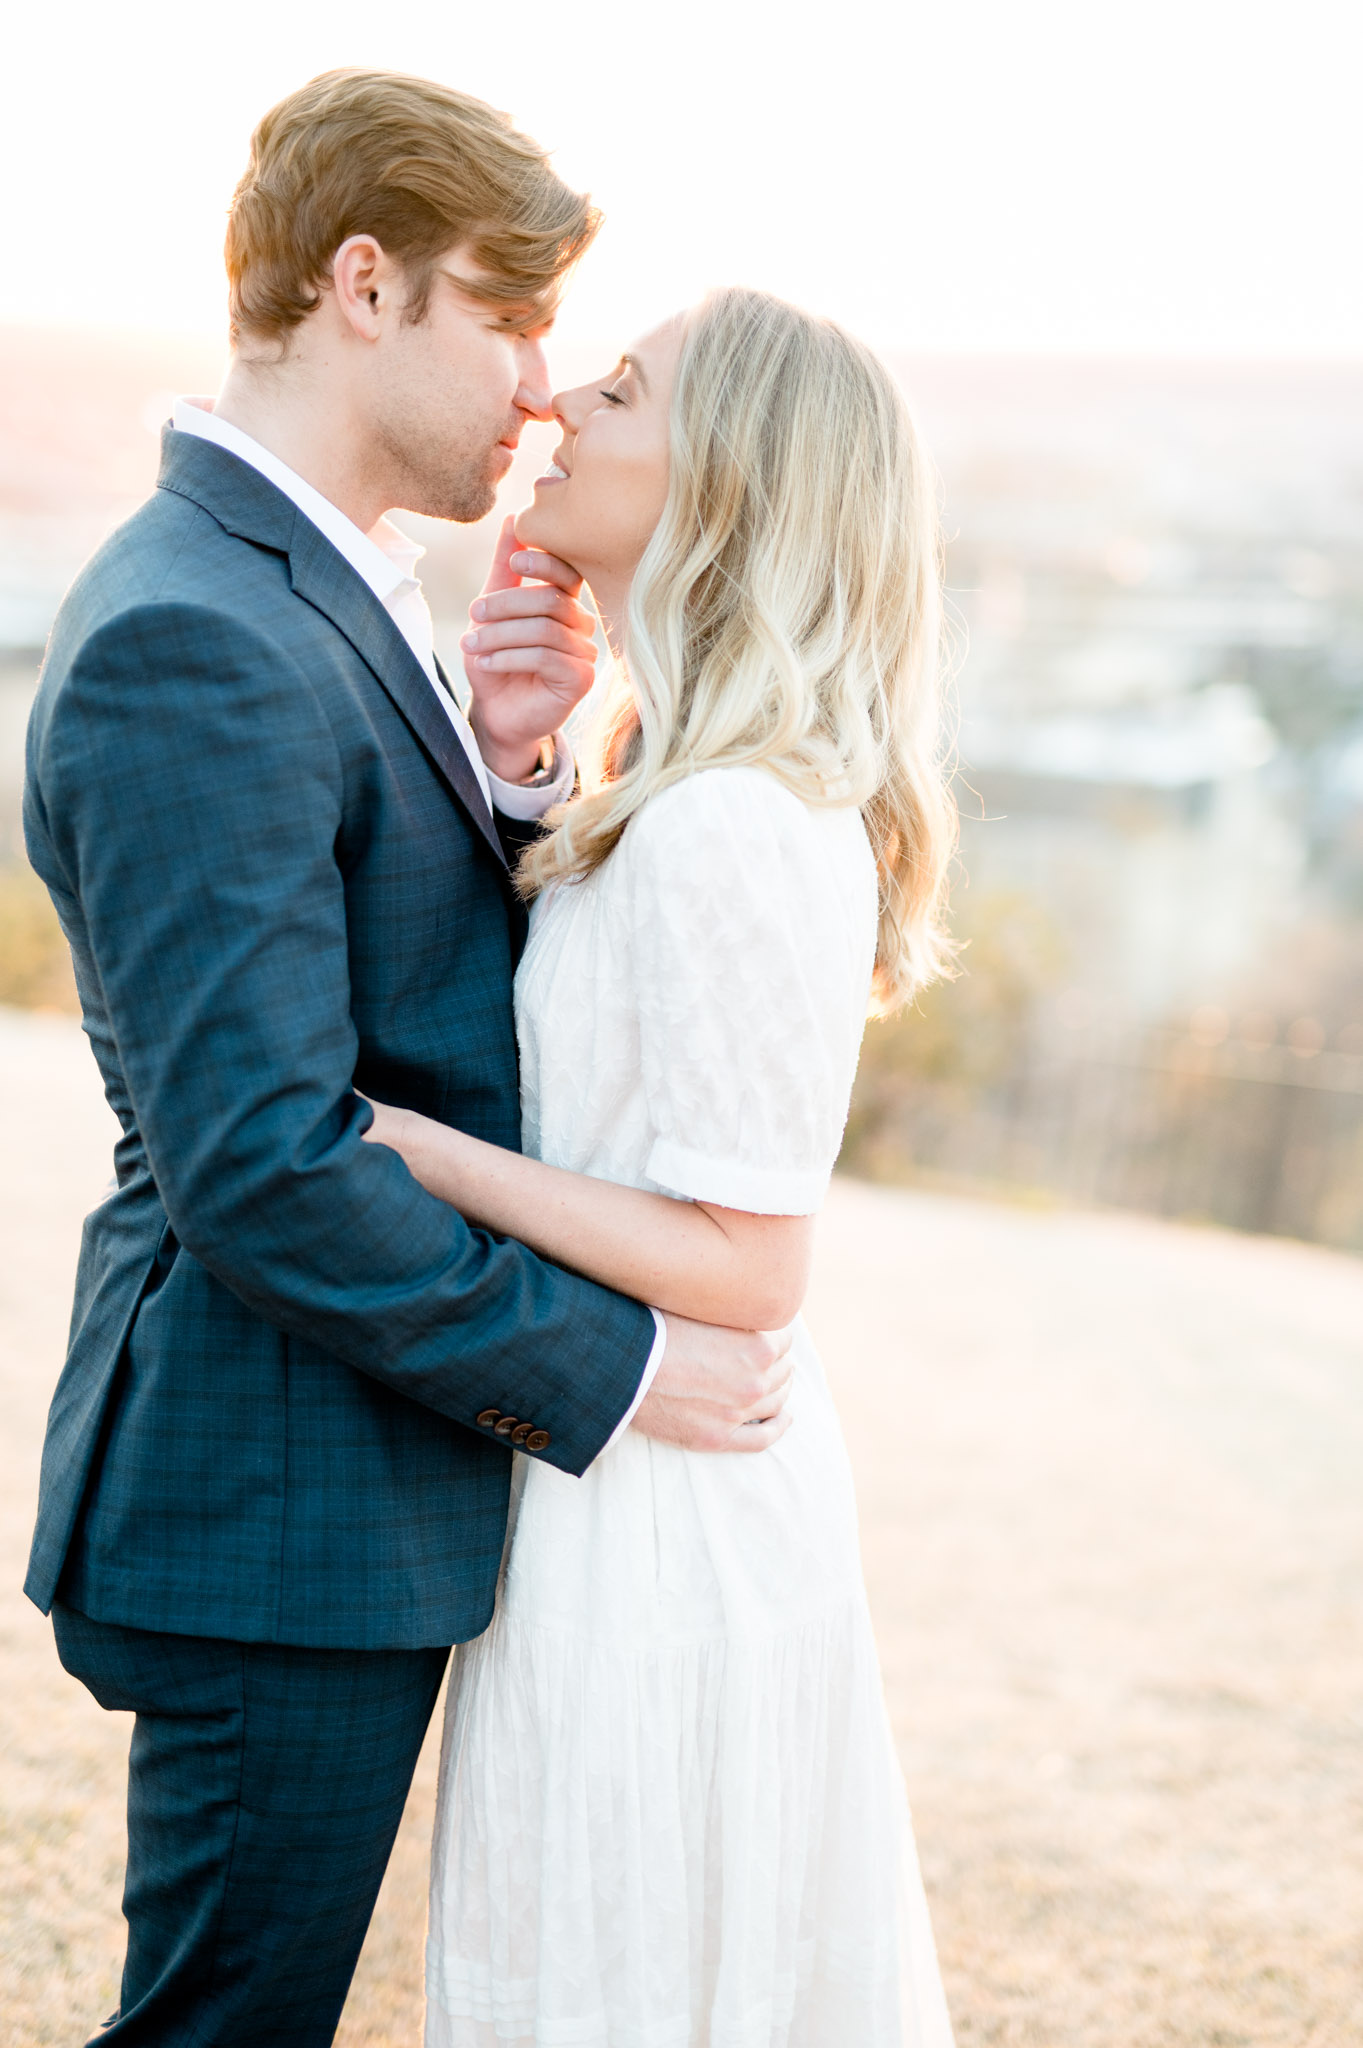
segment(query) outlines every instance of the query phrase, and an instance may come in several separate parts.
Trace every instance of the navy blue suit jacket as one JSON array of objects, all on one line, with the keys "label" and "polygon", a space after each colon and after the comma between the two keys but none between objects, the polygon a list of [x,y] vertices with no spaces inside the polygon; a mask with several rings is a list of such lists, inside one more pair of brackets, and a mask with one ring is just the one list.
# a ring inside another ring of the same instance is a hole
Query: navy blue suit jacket
[{"label": "navy blue suit jacket", "polygon": [[27,1592],[45,1610],[56,1596],[97,1619],[175,1633],[349,1648],[430,1646],[473,1636],[489,1622],[505,1525],[510,1455],[478,1417],[491,1409],[535,1425],[545,1460],[579,1474],[609,1437],[636,1389],[655,1335],[649,1311],[476,1229],[419,1187],[393,1152],[360,1141],[370,1116],[354,1088],[515,1148],[520,1136],[511,984],[523,928],[498,833],[431,684],[378,600],[310,522],[255,470],[208,442],[168,432],[157,493],[94,557],[61,607],[30,726],[25,821],[30,858],[50,890],[72,949],[86,1028],[121,1126],[115,1188],[84,1226],[68,1359],[51,1407]]}]

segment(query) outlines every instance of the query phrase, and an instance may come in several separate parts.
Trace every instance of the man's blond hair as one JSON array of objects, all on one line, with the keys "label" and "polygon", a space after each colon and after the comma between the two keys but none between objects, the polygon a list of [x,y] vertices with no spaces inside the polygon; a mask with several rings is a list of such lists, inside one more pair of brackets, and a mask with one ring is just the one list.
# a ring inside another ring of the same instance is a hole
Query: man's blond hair
[{"label": "man's blond hair", "polygon": [[479,271],[474,294],[492,304],[547,313],[566,274],[593,238],[601,218],[586,196],[572,191],[550,167],[545,151],[513,127],[509,117],[470,96],[431,81],[390,73],[341,68],[321,75],[270,109],[254,131],[248,165],[233,197],[226,242],[232,337],[281,340],[318,306],[336,249],[353,234],[368,234],[409,273],[408,320],[424,318],[436,264],[453,247],[465,242]]}]

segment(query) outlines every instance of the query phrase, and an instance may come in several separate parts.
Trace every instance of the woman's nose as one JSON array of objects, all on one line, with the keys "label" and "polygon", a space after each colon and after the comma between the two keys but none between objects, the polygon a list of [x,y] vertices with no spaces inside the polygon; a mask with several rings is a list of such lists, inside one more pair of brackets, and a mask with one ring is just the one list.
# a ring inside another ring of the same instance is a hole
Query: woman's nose
[{"label": "woman's nose", "polygon": [[555,393],[552,400],[553,416],[564,432],[577,433],[595,395],[594,387],[585,386]]}]

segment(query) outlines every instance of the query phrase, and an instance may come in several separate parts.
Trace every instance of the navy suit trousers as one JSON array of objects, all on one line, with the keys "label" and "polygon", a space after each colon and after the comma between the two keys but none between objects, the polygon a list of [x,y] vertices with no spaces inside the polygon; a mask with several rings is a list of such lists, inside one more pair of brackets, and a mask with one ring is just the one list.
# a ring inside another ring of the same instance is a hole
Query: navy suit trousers
[{"label": "navy suit trousers", "polygon": [[52,1612],[60,1659],[106,1709],[136,1714],[130,1757],[125,1911],[129,1933],[119,2012],[96,2039],[134,2048],[323,2048],[333,2040],[447,1661],[447,1649],[353,1651],[242,1643],[152,1632],[95,1621],[60,1603]]}]

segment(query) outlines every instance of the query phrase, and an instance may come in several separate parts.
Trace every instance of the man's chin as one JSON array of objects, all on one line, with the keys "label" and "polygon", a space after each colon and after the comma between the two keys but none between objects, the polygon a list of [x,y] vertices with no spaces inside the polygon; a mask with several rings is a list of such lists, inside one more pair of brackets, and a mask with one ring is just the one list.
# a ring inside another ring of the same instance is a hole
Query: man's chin
[{"label": "man's chin", "polygon": [[456,523],[472,524],[480,521],[493,511],[496,501],[496,484],[490,480],[475,486],[469,486],[452,495],[444,508],[437,516]]},{"label": "man's chin", "polygon": [[447,523],[476,524],[487,516],[495,507],[496,493],[493,487],[476,496],[465,493],[454,499],[448,492],[415,494],[394,507],[395,510]]},{"label": "man's chin", "polygon": [[403,509],[439,520],[464,524],[478,523],[494,509],[500,477],[472,474],[467,467],[438,475],[428,472],[420,478],[421,487]]}]

